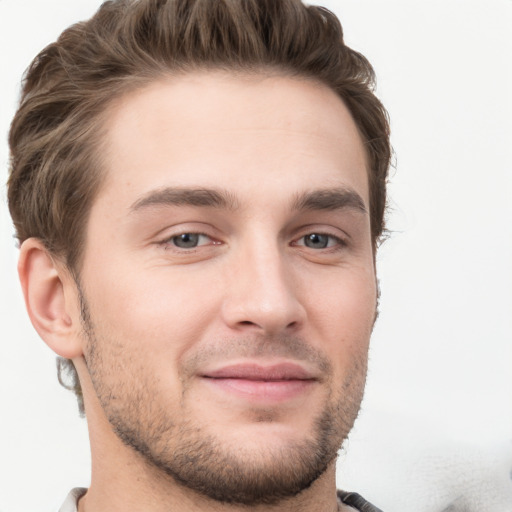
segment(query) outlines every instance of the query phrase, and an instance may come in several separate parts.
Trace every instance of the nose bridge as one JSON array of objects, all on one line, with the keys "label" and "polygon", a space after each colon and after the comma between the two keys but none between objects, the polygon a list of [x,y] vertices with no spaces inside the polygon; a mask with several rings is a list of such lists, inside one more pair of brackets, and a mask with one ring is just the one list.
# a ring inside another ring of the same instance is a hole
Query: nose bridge
[{"label": "nose bridge", "polygon": [[304,315],[304,310],[297,293],[290,266],[287,262],[286,252],[276,239],[255,235],[243,245],[234,257],[234,270],[230,277],[224,307],[225,320],[231,327],[256,329],[270,334],[301,325]]}]

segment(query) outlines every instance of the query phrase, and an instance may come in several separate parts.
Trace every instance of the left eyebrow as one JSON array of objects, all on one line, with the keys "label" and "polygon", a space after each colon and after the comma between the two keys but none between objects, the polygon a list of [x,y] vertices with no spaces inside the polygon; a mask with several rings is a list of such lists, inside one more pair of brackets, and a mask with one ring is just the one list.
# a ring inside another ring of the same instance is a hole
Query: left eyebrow
[{"label": "left eyebrow", "polygon": [[367,215],[367,209],[361,196],[355,191],[351,189],[341,188],[329,188],[327,189],[321,189],[302,193],[296,196],[292,202],[292,209],[297,211],[318,210],[340,210],[345,209],[354,210]]}]

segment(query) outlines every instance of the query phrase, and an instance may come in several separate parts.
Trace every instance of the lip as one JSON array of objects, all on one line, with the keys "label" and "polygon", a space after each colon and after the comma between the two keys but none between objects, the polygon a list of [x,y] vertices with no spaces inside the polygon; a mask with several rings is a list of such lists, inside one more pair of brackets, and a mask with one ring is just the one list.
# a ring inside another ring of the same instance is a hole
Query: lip
[{"label": "lip", "polygon": [[258,381],[276,381],[299,380],[316,380],[312,373],[311,373],[298,364],[288,362],[274,364],[264,365],[253,363],[241,363],[229,365],[221,368],[208,371],[204,373],[204,377],[215,379],[238,379]]},{"label": "lip", "polygon": [[286,362],[282,363],[265,365],[250,363],[233,364],[205,372],[201,377],[206,384],[220,392],[255,402],[280,402],[290,400],[306,393],[318,381],[313,374],[298,364]]}]

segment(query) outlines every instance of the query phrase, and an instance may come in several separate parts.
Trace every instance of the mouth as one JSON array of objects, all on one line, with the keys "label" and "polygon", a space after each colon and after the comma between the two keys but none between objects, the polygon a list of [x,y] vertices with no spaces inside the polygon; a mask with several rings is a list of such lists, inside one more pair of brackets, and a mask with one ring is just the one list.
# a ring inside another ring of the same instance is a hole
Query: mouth
[{"label": "mouth", "polygon": [[213,388],[222,393],[234,395],[247,400],[265,402],[279,402],[293,399],[306,392],[319,381],[312,373],[295,363],[285,363],[266,365],[250,363],[243,363],[230,365],[220,368],[208,371],[201,375],[205,382]]}]

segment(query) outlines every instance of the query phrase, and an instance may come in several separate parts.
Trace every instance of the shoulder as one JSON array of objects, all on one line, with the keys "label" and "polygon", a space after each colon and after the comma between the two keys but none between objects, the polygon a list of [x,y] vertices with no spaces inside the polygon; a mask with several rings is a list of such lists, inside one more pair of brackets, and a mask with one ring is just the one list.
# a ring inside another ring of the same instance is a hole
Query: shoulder
[{"label": "shoulder", "polygon": [[87,492],[87,488],[75,488],[71,490],[63,504],[59,510],[59,512],[77,512],[77,504],[79,499]]},{"label": "shoulder", "polygon": [[382,510],[376,507],[364,499],[363,497],[356,493],[352,492],[337,491],[338,498],[342,501],[341,502],[352,507],[361,512],[382,512]]}]

